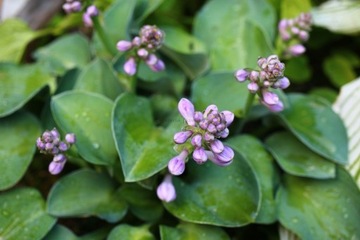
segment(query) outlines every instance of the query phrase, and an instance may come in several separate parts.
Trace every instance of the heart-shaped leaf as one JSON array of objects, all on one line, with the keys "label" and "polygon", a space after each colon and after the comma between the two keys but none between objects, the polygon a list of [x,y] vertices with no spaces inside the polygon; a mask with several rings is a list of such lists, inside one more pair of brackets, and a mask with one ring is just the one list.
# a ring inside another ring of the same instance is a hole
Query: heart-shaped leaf
[{"label": "heart-shaped leaf", "polygon": [[129,182],[138,181],[150,177],[165,167],[170,159],[177,154],[173,149],[173,134],[181,129],[182,122],[179,117],[171,123],[166,130],[155,127],[149,100],[144,98],[135,96],[134,94],[126,93],[116,99],[112,117],[113,121],[112,125],[113,133],[117,148],[120,157],[125,178]]},{"label": "heart-shaped leaf", "polygon": [[213,104],[217,105],[221,109],[225,109],[234,112],[236,115],[241,116],[243,112],[248,94],[249,94],[246,84],[241,84],[235,80],[233,73],[228,72],[224,73],[213,73],[201,78],[196,80],[192,86],[192,99],[195,105],[200,109],[205,109],[208,105]]},{"label": "heart-shaped leaf", "polygon": [[42,65],[50,71],[58,75],[61,75],[65,73],[65,71],[73,68],[85,66],[90,60],[90,49],[88,40],[83,36],[79,34],[73,34],[69,35],[66,35],[58,38],[52,43],[41,48],[35,52],[35,56]]},{"label": "heart-shaped leaf", "polygon": [[65,227],[61,225],[57,224],[52,229],[46,236],[44,239],[45,240],[63,239],[70,240],[79,240],[79,239],[72,231]]},{"label": "heart-shaped leaf", "polygon": [[27,239],[40,240],[48,233],[57,220],[45,212],[45,203],[40,194],[37,190],[29,188],[20,188],[18,189],[13,189],[10,191],[0,193],[0,235],[2,239]]},{"label": "heart-shaped leaf", "polygon": [[253,171],[247,162],[237,152],[231,165],[224,167],[220,167],[212,163],[208,162],[202,165],[197,165],[192,160],[186,164],[186,171],[183,177],[179,178],[177,177],[173,179],[177,196],[174,202],[164,203],[167,210],[178,218],[188,222],[230,227],[236,227],[245,225],[254,222],[258,213],[260,206],[260,191],[258,182]]},{"label": "heart-shaped leaf", "polygon": [[260,209],[258,214],[256,218],[256,223],[273,223],[276,219],[276,205],[274,195],[274,190],[276,185],[278,184],[277,173],[273,160],[271,156],[266,150],[261,142],[257,139],[250,135],[243,135],[236,137],[232,138],[227,142],[231,147],[237,151],[249,162],[257,177],[259,181],[259,185],[261,192],[261,200]]},{"label": "heart-shaped leaf", "polygon": [[0,39],[0,44],[2,51],[0,58],[0,61],[15,62],[19,62],[28,43],[39,34],[30,29],[24,22],[19,19],[8,19],[0,23],[0,35],[2,36]]},{"label": "heart-shaped leaf", "polygon": [[279,115],[284,123],[295,136],[304,144],[312,150],[322,156],[337,163],[346,164],[348,159],[348,141],[345,127],[341,119],[323,99],[313,96],[307,96],[299,94],[288,94],[288,102],[289,106],[282,112]]},{"label": "heart-shaped leaf", "polygon": [[70,174],[60,179],[52,188],[48,196],[47,207],[49,213],[58,217],[79,217],[85,215],[95,215],[108,221],[109,222],[117,222],[127,213],[127,205],[123,198],[121,198],[118,192],[115,192],[116,188],[115,182],[106,175],[92,170],[83,169]]},{"label": "heart-shaped leaf", "polygon": [[107,97],[113,100],[123,91],[123,87],[121,86],[119,81],[113,69],[108,62],[102,59],[98,58],[92,62],[83,69],[76,82],[74,89],[83,90],[91,92],[94,92],[105,95]]},{"label": "heart-shaped leaf", "polygon": [[194,29],[194,35],[205,43],[210,53],[210,57],[211,65],[213,70],[227,70],[234,71],[235,69],[249,67],[256,67],[256,61],[259,56],[266,57],[272,53],[272,44],[275,34],[275,12],[271,5],[266,1],[262,0],[255,2],[251,0],[215,0],[207,2],[195,18]]},{"label": "heart-shaped leaf", "polygon": [[160,27],[166,34],[166,38],[164,43],[164,47],[161,48],[161,51],[175,62],[178,64],[178,65],[185,73],[191,80],[203,73],[209,68],[209,64],[206,50],[204,44],[199,40],[187,33],[183,30],[179,28],[171,27]]},{"label": "heart-shaped leaf", "polygon": [[335,163],[331,162],[315,153],[308,148],[298,140],[294,136],[289,133],[285,132],[276,133],[266,139],[266,143],[269,147],[274,157],[285,172],[298,176],[323,179],[326,178],[335,178]]},{"label": "heart-shaped leaf", "polygon": [[111,112],[113,104],[109,99],[99,94],[87,92],[75,91],[68,91],[53,97],[51,103],[51,109],[55,120],[59,127],[68,133],[71,132],[76,134],[76,146],[80,155],[86,160],[94,164],[109,165],[114,164],[117,158],[117,154],[111,131]]},{"label": "heart-shaped leaf", "polygon": [[110,233],[107,239],[108,240],[128,239],[135,240],[155,240],[155,238],[152,234],[148,229],[149,226],[146,225],[141,227],[137,227],[126,224],[121,224],[114,228]]},{"label": "heart-shaped leaf", "polygon": [[360,230],[358,226],[360,225],[360,192],[353,180],[346,171],[339,167],[337,171],[336,179],[319,180],[297,177],[285,174],[284,179],[284,186],[280,187],[276,198],[278,205],[278,213],[281,224],[295,233],[302,239],[356,239],[360,238]]},{"label": "heart-shaped leaf", "polygon": [[6,116],[14,112],[19,109],[25,104],[45,86],[48,84],[53,84],[54,78],[45,72],[42,67],[38,64],[34,65],[27,65],[19,66],[11,64],[0,63],[0,117]]},{"label": "heart-shaped leaf", "polygon": [[229,236],[225,232],[225,231],[218,227],[202,225],[189,223],[180,223],[176,228],[160,225],[160,232],[161,240],[188,240],[197,239],[218,240],[230,240]]},{"label": "heart-shaped leaf", "polygon": [[0,157],[0,169],[2,169],[2,173],[0,179],[0,190],[6,189],[12,186],[18,182],[24,174],[28,167],[33,157],[35,150],[35,145],[36,139],[41,133],[41,126],[35,117],[26,112],[18,112],[5,118],[0,118],[0,131],[2,136],[0,139]]}]

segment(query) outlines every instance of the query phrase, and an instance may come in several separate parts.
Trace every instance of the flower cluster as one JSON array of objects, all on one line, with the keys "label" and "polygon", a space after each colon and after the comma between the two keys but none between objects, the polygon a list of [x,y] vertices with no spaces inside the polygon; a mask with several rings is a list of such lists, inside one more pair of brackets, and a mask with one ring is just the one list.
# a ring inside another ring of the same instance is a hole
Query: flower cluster
[{"label": "flower cluster", "polygon": [[96,6],[92,5],[88,7],[83,15],[83,21],[86,27],[92,27],[93,25],[92,17],[98,16],[99,12]]},{"label": "flower cluster", "polygon": [[162,46],[165,36],[164,32],[155,26],[145,25],[140,29],[139,36],[134,37],[131,41],[122,40],[117,43],[117,49],[122,52],[129,52],[129,56],[126,61],[123,67],[126,74],[132,76],[136,73],[137,69],[137,62],[141,60],[147,64],[151,70],[156,72],[161,71],[165,69],[165,65],[163,61],[157,57],[154,53]]},{"label": "flower cluster", "polygon": [[62,7],[64,11],[68,14],[81,11],[82,5],[80,1],[74,0],[76,1],[72,0],[66,0],[66,4],[65,2]]},{"label": "flower cluster", "polygon": [[[181,149],[180,154],[171,159],[168,163],[168,170],[173,175],[181,175],[185,169],[185,164],[189,155],[192,153],[193,160],[198,164],[202,164],[208,160],[209,160],[220,166],[226,166],[230,164],[234,157],[234,153],[231,148],[223,144],[219,138],[226,138],[229,134],[228,126],[234,121],[234,114],[229,111],[219,111],[216,105],[209,105],[204,112],[195,111],[194,105],[187,98],[182,98],[178,104],[178,109],[180,113],[185,120],[186,124],[182,131],[175,133],[174,137],[174,141],[177,145],[176,149]],[[171,175],[167,175],[164,181],[159,186],[157,190],[158,197],[162,200],[168,202],[174,200],[176,196],[175,189],[171,181]]]},{"label": "flower cluster", "polygon": [[306,49],[301,43],[306,42],[309,38],[309,31],[311,30],[312,18],[311,13],[301,13],[299,16],[293,19],[283,19],[279,22],[278,26],[278,30],[281,38],[286,44],[287,48],[285,51],[285,56],[298,56],[304,53]]},{"label": "flower cluster", "polygon": [[50,131],[46,130],[42,135],[42,136],[37,139],[37,147],[41,153],[54,155],[53,160],[49,166],[49,172],[54,175],[55,175],[61,172],[67,160],[65,153],[76,141],[75,134],[71,133],[66,134],[65,141],[61,141],[60,134],[56,128]]},{"label": "flower cluster", "polygon": [[270,111],[277,112],[282,111],[284,107],[283,104],[277,95],[269,90],[269,88],[279,89],[286,89],[290,84],[289,78],[285,77],[283,73],[285,68],[285,64],[280,61],[277,55],[272,55],[266,58],[259,58],[257,62],[260,69],[259,71],[254,70],[242,69],[237,70],[235,74],[236,79],[240,82],[245,82],[243,81],[249,80],[248,88],[251,93],[259,95],[261,103],[267,107]]}]

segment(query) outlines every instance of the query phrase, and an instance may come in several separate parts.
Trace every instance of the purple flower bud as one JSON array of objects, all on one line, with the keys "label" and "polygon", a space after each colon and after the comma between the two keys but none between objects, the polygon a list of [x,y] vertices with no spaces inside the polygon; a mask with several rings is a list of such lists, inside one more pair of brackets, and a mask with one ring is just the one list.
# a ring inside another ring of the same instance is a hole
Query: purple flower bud
[{"label": "purple flower bud", "polygon": [[178,105],[178,109],[183,118],[186,120],[187,124],[191,126],[195,126],[195,122],[194,117],[195,111],[194,106],[188,99],[184,98],[183,98],[179,101]]},{"label": "purple flower bud", "polygon": [[92,27],[93,25],[93,23],[90,15],[86,12],[85,12],[82,17],[84,25],[87,27]]},{"label": "purple flower bud", "polygon": [[151,65],[149,66],[152,71],[156,72],[163,71],[165,69],[165,65],[163,61],[160,59],[158,59],[156,63],[153,65]]},{"label": "purple flower bud", "polygon": [[72,13],[72,4],[70,3],[66,3],[62,5],[63,10],[68,14]]},{"label": "purple flower bud", "polygon": [[56,175],[60,173],[63,169],[65,164],[65,161],[61,162],[57,162],[53,161],[49,164],[48,170],[52,175]]},{"label": "purple flower bud", "polygon": [[290,40],[291,36],[288,32],[284,31],[280,31],[280,36],[282,40],[286,41]]},{"label": "purple flower bud", "polygon": [[267,102],[261,101],[261,103],[271,111],[274,112],[279,112],[283,110],[284,108],[283,104],[280,100],[275,104],[270,104],[272,105],[265,103]]},{"label": "purple flower bud", "polygon": [[222,142],[220,140],[216,139],[210,143],[210,147],[213,152],[217,154],[218,154],[224,151],[224,146]]},{"label": "purple flower bud", "polygon": [[281,19],[283,20],[279,21],[278,28],[279,31],[283,31],[286,30],[287,26],[288,28],[288,23],[286,19]]},{"label": "purple flower bud", "polygon": [[130,57],[125,63],[123,67],[124,70],[127,75],[132,76],[136,73],[137,69],[137,65],[134,57]]},{"label": "purple flower bud", "polygon": [[146,64],[149,66],[155,65],[158,60],[158,59],[155,54],[149,54],[149,55],[146,60]]},{"label": "purple flower bud", "polygon": [[307,41],[309,38],[309,33],[306,31],[302,31],[304,30],[300,31],[298,35],[301,41]]},{"label": "purple flower bud", "polygon": [[288,52],[293,56],[298,56],[304,53],[306,50],[304,46],[300,44],[295,44],[297,45],[293,45],[288,48]]},{"label": "purple flower bud", "polygon": [[201,122],[199,121],[203,120],[203,116],[202,112],[196,111],[194,115],[194,120],[197,122]]},{"label": "purple flower bud", "polygon": [[129,41],[122,40],[117,43],[117,48],[118,50],[123,52],[127,51],[131,49],[133,45],[131,45],[133,44]]},{"label": "purple flower bud", "polygon": [[222,123],[220,125],[219,123],[216,127],[217,131],[219,132],[223,131],[226,127],[226,125]]},{"label": "purple flower bud", "polygon": [[264,71],[260,71],[259,74],[259,79],[263,81],[264,80],[268,78],[267,73]]},{"label": "purple flower bud", "polygon": [[82,6],[81,3],[82,2],[76,1],[71,4],[72,12],[79,12],[81,9]]},{"label": "purple flower bud", "polygon": [[97,16],[98,14],[98,10],[96,6],[92,5],[88,7],[86,11],[87,14],[91,17]]},{"label": "purple flower bud", "polygon": [[59,152],[59,148],[55,146],[51,149],[51,153],[54,155],[58,154]]},{"label": "purple flower bud", "polygon": [[232,161],[232,160],[234,157],[234,152],[230,147],[226,146],[224,146],[224,150],[221,153],[217,154],[216,155],[219,160],[223,162],[227,162]]},{"label": "purple flower bud", "polygon": [[262,57],[260,58],[259,58],[257,62],[258,66],[262,69],[266,68],[267,63],[267,59]]},{"label": "purple flower bud", "polygon": [[225,119],[226,125],[227,127],[233,122],[234,118],[234,114],[230,111],[224,110],[226,111],[222,111],[221,114]]},{"label": "purple flower bud", "polygon": [[172,183],[172,178],[170,174],[167,174],[162,183],[158,186],[157,191],[157,195],[159,199],[166,202],[170,202],[176,199],[176,193],[174,185]]},{"label": "purple flower bud", "polygon": [[201,147],[202,145],[202,136],[200,134],[196,134],[193,138],[192,136],[191,143],[192,145],[196,147]]},{"label": "purple flower bud", "polygon": [[259,89],[259,88],[258,84],[254,82],[250,82],[247,86],[248,90],[252,93],[256,93]]},{"label": "purple flower bud", "polygon": [[208,142],[213,141],[215,139],[214,135],[208,132],[205,132],[204,136],[204,140]]},{"label": "purple flower bud", "polygon": [[188,152],[185,150],[183,150],[179,155],[171,159],[168,164],[168,168],[169,172],[173,175],[180,175],[184,172],[185,168],[185,158],[188,156]]},{"label": "purple flower bud", "polygon": [[185,143],[192,134],[193,132],[189,130],[185,131],[183,131],[179,132],[174,135],[174,142],[177,144],[181,144]]},{"label": "purple flower bud", "polygon": [[237,70],[235,74],[235,78],[240,82],[242,82],[246,80],[247,80],[247,79],[249,75],[248,71],[247,71],[244,69],[240,69],[238,70]]},{"label": "purple flower bud", "polygon": [[210,105],[205,109],[204,114],[203,113],[204,118],[208,118],[208,115],[211,113],[215,113],[215,115],[218,111],[218,109],[216,105],[212,104]]},{"label": "purple flower bud", "polygon": [[263,83],[263,86],[267,88],[268,87],[272,84],[268,81],[266,79]]},{"label": "purple flower bud", "polygon": [[36,144],[38,149],[41,150],[45,150],[45,143],[43,142],[42,141],[40,137],[38,139],[37,137]]},{"label": "purple flower bud", "polygon": [[199,125],[201,129],[206,130],[209,124],[209,123],[206,119],[202,119],[204,120],[200,121]]},{"label": "purple flower bud", "polygon": [[49,142],[45,144],[45,150],[50,151],[51,151],[54,146],[54,144],[53,143],[49,143]]},{"label": "purple flower bud", "polygon": [[296,27],[292,27],[291,30],[292,33],[296,35],[299,34],[300,30],[300,29]]},{"label": "purple flower bud", "polygon": [[49,132],[51,131],[45,131],[42,135],[43,140],[46,142],[52,142],[53,138],[51,133]]},{"label": "purple flower bud", "polygon": [[74,133],[69,133],[65,135],[65,139],[67,143],[72,144],[74,144],[76,141],[76,137]]},{"label": "purple flower bud", "polygon": [[216,126],[214,124],[210,123],[207,128],[207,131],[210,133],[216,133],[217,131]]},{"label": "purple flower bud", "polygon": [[206,154],[209,160],[216,164],[220,166],[226,166],[230,164],[231,164],[232,160],[228,161],[223,161],[219,160],[218,155],[217,155],[210,151],[206,151]]},{"label": "purple flower bud", "polygon": [[132,44],[135,46],[139,47],[141,45],[141,41],[140,37],[134,37],[132,41]]},{"label": "purple flower bud", "polygon": [[254,82],[258,81],[259,79],[259,72],[257,71],[251,71],[249,77],[250,80]]},{"label": "purple flower bud", "polygon": [[60,142],[58,146],[58,149],[63,152],[64,152],[68,150],[68,145],[64,142]]},{"label": "purple flower bud", "polygon": [[193,156],[193,158],[197,164],[202,164],[207,161],[207,156],[205,151],[204,148],[200,147],[195,149],[192,156]]},{"label": "purple flower bud", "polygon": [[137,51],[137,55],[141,58],[145,59],[148,55],[149,54],[147,50],[145,48],[141,48]]},{"label": "purple flower bud", "polygon": [[266,104],[271,105],[277,104],[280,100],[277,94],[274,93],[269,91],[264,90],[263,93],[263,100]]},{"label": "purple flower bud", "polygon": [[230,129],[226,128],[224,130],[217,134],[218,137],[225,138],[229,135],[229,130]]},{"label": "purple flower bud", "polygon": [[53,162],[65,162],[67,160],[65,155],[63,154],[58,154],[53,157]]},{"label": "purple flower bud", "polygon": [[274,87],[273,85],[274,88],[287,89],[285,88],[289,87],[290,83],[289,79],[287,77],[283,77],[279,79],[278,80],[278,81],[274,83]]}]

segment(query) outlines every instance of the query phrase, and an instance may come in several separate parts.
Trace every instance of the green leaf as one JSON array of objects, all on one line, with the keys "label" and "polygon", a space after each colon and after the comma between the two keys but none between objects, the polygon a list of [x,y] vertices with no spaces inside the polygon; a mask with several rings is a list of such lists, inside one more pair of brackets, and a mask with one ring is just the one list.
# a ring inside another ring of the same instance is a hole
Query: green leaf
[{"label": "green leaf", "polygon": [[74,89],[83,90],[98,93],[103,95],[113,100],[124,90],[119,81],[114,71],[108,62],[102,59],[97,58],[83,69],[81,73],[76,82]]},{"label": "green leaf", "polygon": [[1,148],[0,149],[0,169],[2,169],[2,173],[0,179],[0,190],[6,189],[12,186],[18,182],[24,174],[28,167],[33,157],[35,150],[35,145],[36,139],[41,133],[41,126],[34,116],[26,112],[18,112],[5,118],[0,118],[0,130],[1,134],[0,143]]},{"label": "green leaf", "polygon": [[0,23],[0,35],[2,36],[0,39],[0,46],[2,50],[1,52],[0,61],[13,62],[18,63],[21,59],[28,43],[40,34],[33,31],[27,26],[25,22],[24,22],[19,19],[8,19]]},{"label": "green leaf", "polygon": [[202,74],[209,68],[207,53],[204,44],[200,41],[183,30],[179,28],[171,27],[160,27],[166,34],[164,45],[161,49],[161,51],[175,62],[185,73],[191,80]]},{"label": "green leaf", "polygon": [[244,110],[246,102],[247,97],[249,94],[246,84],[242,84],[235,80],[234,74],[229,72],[223,73],[213,73],[201,78],[196,80],[192,86],[192,99],[197,108],[201,109],[205,109],[208,105],[213,104],[217,105],[221,109],[225,109],[234,112],[237,116],[241,116]]},{"label": "green leaf", "polygon": [[299,140],[313,151],[326,158],[340,164],[346,164],[348,160],[348,141],[345,127],[341,119],[331,108],[325,101],[320,98],[298,94],[289,94],[288,97],[289,107],[279,114],[279,115],[284,123],[289,129]]},{"label": "green leaf", "polygon": [[79,240],[79,238],[70,230],[62,225],[56,224],[49,233],[45,236],[44,240]]},{"label": "green leaf", "polygon": [[210,59],[213,70],[228,70],[233,71],[238,68],[253,67],[257,66],[256,61],[259,56],[269,56],[273,51],[273,47],[272,42],[275,35],[275,12],[271,5],[265,0],[254,1],[250,0],[214,0],[206,3],[196,17],[194,25],[194,35],[205,43],[210,53]]},{"label": "green leaf", "polygon": [[256,218],[256,223],[263,223],[267,224],[272,223],[276,220],[276,206],[274,195],[274,190],[276,185],[278,184],[277,173],[273,160],[271,156],[266,150],[261,142],[257,139],[252,136],[248,135],[244,135],[229,139],[227,142],[233,149],[237,151],[248,161],[252,168],[259,182],[259,186],[261,191],[261,200],[260,209],[258,214]]},{"label": "green leaf", "polygon": [[286,66],[284,75],[290,79],[291,83],[302,83],[307,82],[310,80],[312,73],[311,68],[309,64],[309,59],[305,56],[300,56],[298,57],[289,59],[286,63]]},{"label": "green leaf", "polygon": [[225,167],[221,167],[209,162],[202,165],[198,165],[191,160],[187,164],[186,172],[182,178],[177,177],[173,179],[177,196],[174,202],[164,203],[168,211],[178,218],[185,221],[196,223],[230,227],[239,227],[254,222],[258,213],[260,206],[260,189],[255,174],[247,162],[236,152],[234,159],[231,165]]},{"label": "green leaf", "polygon": [[333,89],[329,87],[320,87],[316,88],[312,88],[312,90],[308,93],[313,96],[321,97],[327,101],[331,104],[335,102],[337,98],[338,92]]},{"label": "green leaf", "polygon": [[77,140],[75,144],[80,155],[89,162],[102,165],[113,165],[117,159],[117,154],[111,131],[111,111],[113,104],[109,99],[101,95],[95,93],[75,91],[68,91],[52,97],[51,108],[55,121],[63,131],[68,133],[70,132],[75,133]]},{"label": "green leaf", "polygon": [[315,178],[322,179],[331,178],[335,178],[335,164],[320,156],[312,151],[298,140],[294,136],[289,133],[285,132],[277,133],[272,135],[266,139],[266,143],[270,149],[274,157],[285,172],[297,176]]},{"label": "green leaf", "polygon": [[289,19],[297,17],[300,13],[304,12],[308,12],[312,9],[312,5],[310,0],[282,0],[281,3],[281,18],[285,18]]},{"label": "green leaf", "polygon": [[0,237],[3,239],[23,239],[40,240],[48,233],[57,220],[47,214],[45,210],[45,204],[40,194],[37,190],[29,188],[17,188],[10,191],[0,193]]},{"label": "green leaf", "polygon": [[[331,31],[336,33],[347,34],[352,35],[360,32],[360,22],[358,21],[358,17],[360,13],[360,1],[343,0],[345,1],[327,1],[323,3],[323,4],[316,8],[312,9],[313,23],[315,26],[319,26],[327,29]],[[336,21],[333,20],[336,19]]]},{"label": "green leaf", "polygon": [[148,190],[141,187],[136,183],[131,184],[127,184],[121,187],[120,192],[121,196],[128,202],[130,211],[138,218],[144,221],[151,222],[155,221],[159,219],[163,213],[163,207],[159,201],[156,195],[153,191]]},{"label": "green leaf", "polygon": [[333,85],[337,87],[340,87],[356,78],[356,72],[353,68],[351,60],[346,57],[346,55],[338,54],[332,54],[332,55],[328,57],[324,60],[323,67],[325,73],[330,80]]},{"label": "green leaf", "polygon": [[297,177],[289,175],[284,175],[284,186],[281,186],[277,194],[277,198],[279,213],[279,219],[282,225],[294,232],[302,239],[360,239],[360,230],[358,226],[360,225],[360,192],[353,180],[346,171],[339,167],[337,171],[336,179],[323,180],[319,180]]},{"label": "green leaf", "polygon": [[155,240],[155,238],[148,229],[148,226],[137,227],[126,224],[120,224],[111,231],[107,239],[108,240],[128,239],[135,240]]},{"label": "green leaf", "polygon": [[[121,40],[130,40],[129,28],[133,18],[133,14],[135,7],[137,1],[132,1],[116,0],[104,13],[103,23],[103,27],[105,34],[108,38],[110,43],[113,47],[113,51],[117,52],[116,47],[116,43]],[[108,56],[108,53],[96,32],[94,32],[94,43],[98,56]]]},{"label": "green leaf", "polygon": [[149,100],[129,93],[125,93],[116,100],[112,116],[113,120],[112,125],[113,135],[115,139],[118,152],[120,157],[125,178],[125,181],[130,182],[137,181],[148,178],[158,172],[165,167],[170,159],[177,154],[173,149],[173,134],[181,129],[182,122],[179,118],[175,121],[166,129],[155,127],[151,110]]},{"label": "green leaf", "polygon": [[49,213],[58,217],[80,217],[88,215],[94,215],[106,220],[109,222],[117,222],[127,213],[127,204],[116,191],[116,185],[114,181],[104,174],[96,172],[92,170],[84,169],[72,173],[60,179],[52,188],[48,196],[47,207]]},{"label": "green leaf", "polygon": [[134,18],[136,19],[136,23],[138,24],[142,21],[158,8],[163,2],[165,0],[137,0],[136,3],[137,3],[136,6],[134,13]]},{"label": "green leaf", "polygon": [[11,64],[0,63],[0,117],[6,116],[14,112],[19,109],[24,105],[35,95],[44,87],[48,84],[52,84],[54,80],[50,75],[44,72],[40,65],[31,65],[19,66]]},{"label": "green leaf", "polygon": [[68,70],[74,68],[81,67],[85,66],[90,60],[90,49],[88,40],[83,36],[79,34],[73,34],[69,35],[66,35],[58,38],[53,42],[46,46],[39,49],[35,52],[35,56],[40,63],[51,72],[55,74],[60,75],[64,74]]},{"label": "green leaf", "polygon": [[229,236],[225,232],[225,231],[218,227],[202,225],[189,223],[180,223],[176,228],[160,225],[160,232],[161,240],[190,240],[197,239],[218,240],[230,240]]},{"label": "green leaf", "polygon": [[333,105],[334,111],[338,113],[343,120],[348,132],[349,140],[349,163],[347,166],[347,168],[356,181],[360,189],[360,147],[359,143],[360,135],[360,125],[357,119],[360,114],[360,108],[358,103],[360,102],[360,94],[359,96],[360,88],[360,78],[357,78],[352,82],[345,85],[341,88],[341,91],[336,101]]}]

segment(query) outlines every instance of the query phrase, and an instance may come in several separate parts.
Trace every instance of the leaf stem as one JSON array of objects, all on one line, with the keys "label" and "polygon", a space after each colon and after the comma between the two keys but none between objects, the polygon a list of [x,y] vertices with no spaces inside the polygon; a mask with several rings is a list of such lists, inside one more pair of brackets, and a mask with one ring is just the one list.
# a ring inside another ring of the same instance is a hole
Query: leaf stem
[{"label": "leaf stem", "polygon": [[249,93],[247,97],[247,98],[245,106],[243,115],[243,119],[242,120],[237,128],[235,133],[238,134],[242,131],[244,125],[250,109],[252,105],[256,94],[250,93]]},{"label": "leaf stem", "polygon": [[111,42],[101,25],[99,21],[98,16],[94,16],[96,17],[92,17],[92,19],[95,31],[96,31],[102,43],[108,52],[113,56],[115,56],[117,53],[117,51],[115,47]]}]

